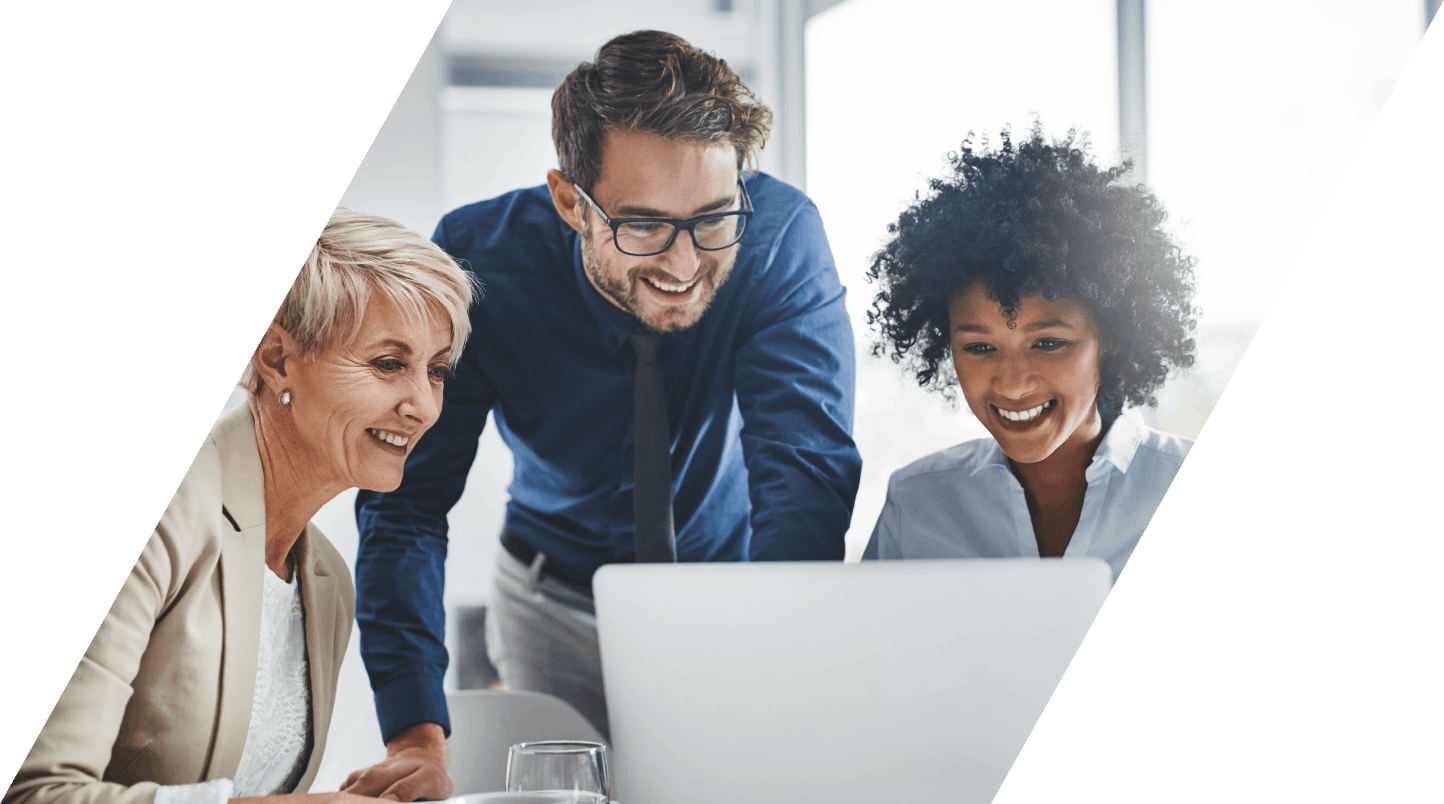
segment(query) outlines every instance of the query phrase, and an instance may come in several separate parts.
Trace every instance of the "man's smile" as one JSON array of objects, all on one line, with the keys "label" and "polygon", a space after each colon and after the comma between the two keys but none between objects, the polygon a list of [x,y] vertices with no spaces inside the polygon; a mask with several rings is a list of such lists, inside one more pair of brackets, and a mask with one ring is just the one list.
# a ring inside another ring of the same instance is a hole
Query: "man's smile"
[{"label": "man's smile", "polygon": [[691,281],[681,284],[677,283],[667,282],[652,276],[645,276],[641,278],[654,288],[669,294],[683,294],[690,290],[698,281],[699,277],[694,277]]}]

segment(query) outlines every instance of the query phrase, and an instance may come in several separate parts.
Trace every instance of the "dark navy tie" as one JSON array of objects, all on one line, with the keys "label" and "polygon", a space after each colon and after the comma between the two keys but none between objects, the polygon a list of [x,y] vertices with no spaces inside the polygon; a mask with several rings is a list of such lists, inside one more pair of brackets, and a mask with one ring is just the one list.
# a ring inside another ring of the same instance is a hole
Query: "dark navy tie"
[{"label": "dark navy tie", "polygon": [[639,331],[628,336],[637,357],[634,385],[634,501],[635,562],[676,562],[676,547],[672,505],[670,436],[663,373],[658,359],[662,334]]}]

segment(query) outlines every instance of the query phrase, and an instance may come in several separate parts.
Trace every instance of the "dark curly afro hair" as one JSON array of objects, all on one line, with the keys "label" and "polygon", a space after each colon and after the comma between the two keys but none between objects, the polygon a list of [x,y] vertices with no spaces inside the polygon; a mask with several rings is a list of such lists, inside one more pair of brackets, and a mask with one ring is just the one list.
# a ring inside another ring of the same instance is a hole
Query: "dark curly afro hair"
[{"label": "dark curly afro hair", "polygon": [[1115,414],[1125,405],[1157,405],[1156,395],[1172,369],[1192,367],[1197,310],[1190,305],[1194,290],[1193,258],[1183,254],[1163,228],[1166,212],[1146,187],[1122,182],[1132,163],[1101,170],[1088,159],[1087,144],[1070,131],[1066,139],[1048,144],[1035,121],[1028,140],[1015,146],[1006,127],[1000,133],[1001,147],[974,151],[970,133],[958,153],[948,155],[952,174],[929,182],[930,192],[889,225],[890,240],[873,258],[867,277],[881,287],[866,320],[882,337],[873,345],[873,355],[888,355],[916,377],[919,385],[955,399],[956,381],[950,355],[949,302],[978,281],[1010,318],[1023,297],[1066,298],[1087,308],[1099,327],[1102,352],[1097,400],[1100,410]]}]

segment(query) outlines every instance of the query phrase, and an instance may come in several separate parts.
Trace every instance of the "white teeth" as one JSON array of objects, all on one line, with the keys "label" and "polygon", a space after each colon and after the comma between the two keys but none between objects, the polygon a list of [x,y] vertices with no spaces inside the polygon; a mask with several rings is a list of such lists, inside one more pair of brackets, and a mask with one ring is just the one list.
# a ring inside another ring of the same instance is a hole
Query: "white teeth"
[{"label": "white teeth", "polygon": [[409,438],[400,436],[384,431],[368,428],[367,432],[380,440],[398,447],[403,447],[409,442]]},{"label": "white teeth", "polygon": [[1035,407],[1031,409],[1022,411],[1015,411],[1005,410],[993,405],[994,410],[1001,416],[1012,421],[1023,422],[1030,421],[1036,418],[1044,412],[1052,407],[1053,401],[1051,400],[1041,405]]},{"label": "white teeth", "polygon": [[696,279],[683,285],[675,285],[663,282],[650,277],[642,277],[648,283],[661,290],[672,293],[681,293],[687,291],[696,283]]}]

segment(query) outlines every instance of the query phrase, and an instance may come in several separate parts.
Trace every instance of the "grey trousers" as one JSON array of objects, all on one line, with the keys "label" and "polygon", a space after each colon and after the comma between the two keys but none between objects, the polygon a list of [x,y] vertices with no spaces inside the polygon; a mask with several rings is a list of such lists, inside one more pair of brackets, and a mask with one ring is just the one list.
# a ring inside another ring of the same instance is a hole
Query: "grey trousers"
[{"label": "grey trousers", "polygon": [[594,603],[587,590],[540,573],[546,556],[539,553],[529,567],[503,549],[499,549],[493,592],[485,619],[488,656],[508,689],[542,692],[556,696],[574,707],[610,742],[600,661]]}]

